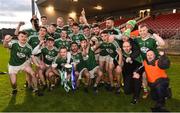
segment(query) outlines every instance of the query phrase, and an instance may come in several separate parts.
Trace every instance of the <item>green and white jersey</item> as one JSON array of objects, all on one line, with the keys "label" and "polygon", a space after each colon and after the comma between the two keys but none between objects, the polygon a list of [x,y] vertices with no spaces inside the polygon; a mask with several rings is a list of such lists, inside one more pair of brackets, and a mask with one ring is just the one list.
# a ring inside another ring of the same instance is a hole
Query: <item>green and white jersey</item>
[{"label": "green and white jersey", "polygon": [[119,29],[115,27],[111,28],[113,29],[106,29],[104,30],[109,30],[109,34],[110,34],[115,36],[115,40],[116,39],[120,40],[122,35]]},{"label": "green and white jersey", "polygon": [[28,38],[29,37],[33,35],[38,35],[38,33],[35,29],[29,28],[31,29],[25,29],[24,32],[25,30],[28,34]]},{"label": "green and white jersey", "polygon": [[150,38],[145,39],[147,40],[143,40],[141,39],[143,38],[139,37],[134,39],[137,43],[137,45],[138,43],[140,48],[141,54],[144,60],[146,58],[146,54],[148,50],[151,50],[155,52],[156,56],[160,55],[158,54],[157,45],[157,44],[155,40],[156,39]]},{"label": "green and white jersey", "polygon": [[95,36],[97,39],[99,44],[100,42],[100,45],[103,41],[100,36]]},{"label": "green and white jersey", "polygon": [[119,35],[120,31],[118,28],[114,27],[111,29],[107,29],[105,30],[109,30],[109,34],[110,34],[113,35],[111,34],[118,35]]},{"label": "green and white jersey", "polygon": [[58,25],[55,32],[59,34],[62,32],[63,28],[64,27],[60,27]]},{"label": "green and white jersey", "polygon": [[56,32],[55,32],[53,37],[55,40],[60,38],[60,34]]},{"label": "green and white jersey", "polygon": [[115,58],[117,55],[117,49],[120,48],[119,45],[115,39],[112,43],[108,43],[108,48],[107,46],[106,50],[110,56],[110,57]]},{"label": "green and white jersey", "polygon": [[55,47],[50,50],[46,47],[44,48],[43,49],[42,47],[41,54],[43,57],[43,62],[48,65],[51,65],[56,56],[57,56],[58,52],[57,48],[55,48]]},{"label": "green and white jersey", "polygon": [[95,58],[95,54],[90,48],[88,54],[89,55],[83,56],[81,57],[80,62],[78,65],[78,71],[80,71],[84,68],[85,68],[89,69],[87,70],[90,71],[96,67],[97,65],[97,63]]},{"label": "green and white jersey", "polygon": [[45,37],[48,38],[50,36],[54,38],[54,40],[59,39],[60,38],[60,34],[55,32],[56,33],[47,33],[49,34]]},{"label": "green and white jersey", "polygon": [[[139,54],[134,60],[140,63],[144,62],[143,61],[141,54]],[[124,57],[126,59],[128,56],[129,58],[132,53],[132,51],[131,51],[128,53],[127,53],[123,51],[122,53],[123,59]],[[116,60],[118,61],[117,58]]]},{"label": "green and white jersey", "polygon": [[68,25],[66,25],[62,28],[66,30],[68,35],[71,35],[73,33],[72,28]]},{"label": "green and white jersey", "polygon": [[46,41],[49,37],[52,37],[47,33],[45,36]]},{"label": "green and white jersey", "polygon": [[15,66],[19,66],[21,65],[29,59],[31,55],[32,51],[31,45],[30,47],[29,44],[25,44],[24,46],[21,46],[18,41],[12,41],[9,43],[9,47],[11,51],[10,52],[10,56],[9,65]]},{"label": "green and white jersey", "polygon": [[91,40],[92,36],[91,35],[87,36],[84,35],[84,36],[86,39]]},{"label": "green and white jersey", "polygon": [[34,49],[40,42],[40,38],[36,35],[32,35],[32,37],[31,35],[28,41],[28,44]]},{"label": "green and white jersey", "polygon": [[109,53],[105,50],[108,48],[109,44],[108,42],[102,42],[99,47],[100,49],[100,54],[99,52],[100,56],[107,56],[108,54]]},{"label": "green and white jersey", "polygon": [[54,45],[55,47],[59,49],[60,47],[65,46],[69,51],[70,47],[70,42],[66,40],[62,40],[61,38],[57,39],[56,38]]},{"label": "green and white jersey", "polygon": [[67,63],[67,59],[62,58],[59,56],[57,56],[54,60],[52,64],[53,67],[55,67],[60,70],[64,68],[62,67]]},{"label": "green and white jersey", "polygon": [[75,55],[71,54],[72,61],[78,64],[80,61],[80,60],[82,57],[81,53],[76,53],[78,54],[73,54]]},{"label": "green and white jersey", "polygon": [[83,39],[85,39],[85,36],[83,34],[77,33],[79,34],[72,34],[72,36],[70,36],[72,41],[78,43],[78,45],[80,45],[80,41]]},{"label": "green and white jersey", "polygon": [[101,49],[100,52],[101,57],[102,56],[106,56],[109,55],[113,58],[115,58],[117,55],[117,50],[119,47],[119,45],[117,41],[115,39],[112,43],[104,42],[101,43],[99,48]]},{"label": "green and white jersey", "polygon": [[82,31],[83,31],[83,28],[84,24],[79,24],[79,30]]}]

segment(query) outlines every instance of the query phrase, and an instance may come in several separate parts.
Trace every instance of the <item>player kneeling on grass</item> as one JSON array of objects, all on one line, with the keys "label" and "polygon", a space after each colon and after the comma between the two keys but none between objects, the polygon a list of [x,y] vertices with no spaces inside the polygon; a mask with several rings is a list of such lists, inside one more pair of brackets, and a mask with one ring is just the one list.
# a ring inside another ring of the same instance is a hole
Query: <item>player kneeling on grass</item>
[{"label": "player kneeling on grass", "polygon": [[[103,30],[100,34],[101,37],[100,37],[102,41],[100,42],[98,47],[99,53],[99,60],[98,58],[100,68],[104,71],[103,72],[107,74],[108,72],[108,51],[107,53],[106,49],[108,46],[108,37],[109,39],[108,31],[107,30]],[[108,82],[108,80],[104,81],[106,80],[103,81]],[[108,79],[108,76],[107,77]]]},{"label": "player kneeling on grass", "polygon": [[77,67],[80,73],[79,74],[79,78],[77,79],[81,79],[83,76],[85,80],[85,84],[84,91],[87,92],[88,92],[88,88],[91,84],[91,80],[95,77],[95,74],[97,74],[96,81],[95,79],[94,90],[96,94],[98,90],[97,89],[98,84],[101,79],[103,75],[102,69],[101,71],[100,69],[96,62],[95,55],[94,51],[92,50],[88,44],[87,40],[86,39],[82,39],[80,43],[81,45],[82,52],[81,55],[82,53],[82,58],[80,59],[80,63],[78,65],[78,67]]},{"label": "player kneeling on grass", "polygon": [[71,44],[71,48],[70,51],[71,49],[70,53],[71,51],[72,64],[74,64],[74,66],[76,78],[77,82],[76,80],[76,88],[78,88],[80,83],[80,81],[78,79],[79,75],[78,71],[75,70],[77,70],[77,66],[80,62],[80,60],[82,56],[79,50],[79,47],[77,43],[76,42],[72,42]]},{"label": "player kneeling on grass", "polygon": [[18,40],[10,40],[13,38],[9,35],[6,35],[4,40],[3,44],[5,48],[9,48],[11,50],[10,54],[10,58],[8,66],[8,72],[10,76],[10,80],[12,87],[12,94],[16,94],[17,92],[17,79],[16,77],[18,72],[22,70],[26,72],[27,73],[32,77],[33,86],[35,94],[39,95],[37,96],[42,96],[42,93],[40,93],[37,87],[37,80],[35,76],[35,74],[30,65],[30,61],[29,61],[31,57],[32,49],[27,43],[27,33],[23,31],[20,31],[18,34]]},{"label": "player kneeling on grass", "polygon": [[[40,68],[38,72],[39,76],[45,78],[43,77],[47,78],[48,82],[49,80],[49,84],[51,84],[51,81],[52,73],[50,73],[51,69],[50,65],[51,66],[54,59],[57,55],[58,51],[56,47],[54,47],[54,38],[50,37],[48,37],[46,42],[45,47],[42,47],[42,46],[41,42],[33,51],[33,53],[34,55],[42,53],[41,54],[40,56],[41,60],[41,65],[39,66]],[[46,85],[44,85],[43,88],[43,90],[48,86]],[[45,73],[45,77],[44,75]]]},{"label": "player kneeling on grass", "polygon": [[170,64],[170,62],[168,58],[164,55],[164,52],[159,52],[161,57],[157,58],[153,50],[148,50],[146,54],[146,60],[144,60],[144,67],[146,72],[148,84],[151,90],[151,93],[152,99],[156,101],[156,103],[154,107],[150,109],[153,111],[159,112],[168,111],[164,108],[165,102],[165,98],[169,96],[169,79],[166,73],[165,69],[169,68]]},{"label": "player kneeling on grass", "polygon": [[[103,37],[104,34],[107,39],[106,45],[103,48],[105,49],[101,49],[101,51],[105,51],[107,54],[108,55],[106,60],[106,64],[109,78],[110,84],[107,85],[107,89],[110,91],[113,91],[114,87],[114,80],[113,82],[114,75],[117,79],[116,92],[118,95],[120,92],[120,80],[121,70],[122,72],[121,66],[120,67],[121,63],[122,59],[121,49],[120,47],[117,39],[115,39],[114,35],[110,35],[108,30],[105,30],[101,33]],[[116,65],[115,64],[114,62],[115,58],[117,62],[115,63],[120,64],[120,65]],[[101,43],[100,48],[102,48],[101,46],[103,45]],[[119,56],[119,58],[116,57]]]},{"label": "player kneeling on grass", "polygon": [[[52,71],[54,74],[55,75],[59,75],[61,80],[61,85],[65,87],[63,88],[68,92],[69,92],[71,88],[69,84],[70,84],[71,72],[72,65],[70,64],[72,60],[71,57],[67,51],[67,48],[63,46],[60,49],[58,54],[54,61],[53,60],[52,67]],[[51,84],[51,87],[54,87],[54,84]]]}]

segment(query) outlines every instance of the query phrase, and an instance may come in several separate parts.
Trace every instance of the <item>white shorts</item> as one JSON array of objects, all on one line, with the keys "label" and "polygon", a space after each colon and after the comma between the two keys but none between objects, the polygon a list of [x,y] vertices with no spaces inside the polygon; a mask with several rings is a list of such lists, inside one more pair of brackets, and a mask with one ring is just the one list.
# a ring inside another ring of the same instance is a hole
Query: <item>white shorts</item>
[{"label": "white shorts", "polygon": [[41,61],[39,57],[37,56],[34,57],[34,58],[38,64],[41,64]]},{"label": "white shorts", "polygon": [[[92,80],[95,76],[95,73],[99,67],[100,66],[97,66],[94,68],[90,71],[89,70],[90,76],[90,77]],[[82,77],[84,70],[88,69],[86,68],[84,68],[80,71],[78,79],[80,79],[78,80],[82,79]]]},{"label": "white shorts", "polygon": [[94,68],[90,71],[89,70],[91,80],[93,78],[94,78],[96,73],[94,73],[98,71],[96,70],[100,67],[98,66],[97,66]]},{"label": "white shorts", "polygon": [[99,54],[95,54],[95,58],[97,62],[99,59],[100,54],[99,56]]},{"label": "white shorts", "polygon": [[108,55],[107,56],[103,56],[99,55],[99,61],[104,62],[108,60],[108,58],[109,60]]},{"label": "white shorts", "polygon": [[107,61],[109,63],[113,64],[113,58],[112,57],[108,55],[107,58],[106,62]]},{"label": "white shorts", "polygon": [[30,60],[27,60],[27,61],[22,64],[23,65],[17,66],[13,66],[8,64],[8,73],[11,74],[16,74],[20,71],[24,70],[26,68],[24,67],[30,66]]}]

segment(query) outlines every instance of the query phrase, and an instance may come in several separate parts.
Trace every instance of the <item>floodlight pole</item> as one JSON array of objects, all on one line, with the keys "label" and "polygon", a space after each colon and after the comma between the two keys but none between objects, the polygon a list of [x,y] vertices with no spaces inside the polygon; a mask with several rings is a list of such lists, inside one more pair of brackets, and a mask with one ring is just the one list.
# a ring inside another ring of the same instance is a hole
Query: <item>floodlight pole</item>
[{"label": "floodlight pole", "polygon": [[34,0],[31,0],[32,13],[32,16],[35,15],[35,4]]}]

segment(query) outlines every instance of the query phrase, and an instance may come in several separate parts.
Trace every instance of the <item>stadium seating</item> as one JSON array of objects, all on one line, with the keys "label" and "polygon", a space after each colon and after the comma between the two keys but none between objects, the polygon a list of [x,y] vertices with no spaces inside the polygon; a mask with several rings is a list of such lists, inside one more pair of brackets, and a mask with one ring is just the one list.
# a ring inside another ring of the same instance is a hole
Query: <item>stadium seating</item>
[{"label": "stadium seating", "polygon": [[143,21],[142,23],[146,23],[149,27],[150,28],[157,32],[161,36],[164,38],[168,38],[173,36],[177,34],[180,29],[180,13],[175,13],[177,14],[169,14],[156,16],[155,18],[151,17]]},{"label": "stadium seating", "polygon": [[[122,24],[126,23],[128,20],[132,19],[134,18],[121,18],[123,19],[119,19],[114,21],[114,25],[117,27]],[[104,22],[100,24],[100,26],[102,29],[106,27],[106,26],[105,22]]]},{"label": "stadium seating", "polygon": [[[179,33],[180,29],[180,13],[177,13],[173,14],[169,14],[163,15],[159,15],[154,18],[152,17],[148,18],[143,21],[137,24],[146,23],[149,27],[151,29],[152,29],[162,37],[165,39],[166,39],[175,35],[178,33]],[[129,20],[134,18],[123,18],[121,19],[115,20],[115,25],[116,27],[127,22]],[[105,23],[104,21],[101,25],[101,28],[105,28]]]},{"label": "stadium seating", "polygon": [[118,26],[122,24],[127,22],[129,20],[133,18],[123,18],[118,20],[117,20],[114,22],[115,26]]}]

